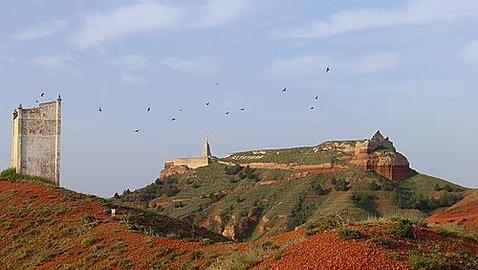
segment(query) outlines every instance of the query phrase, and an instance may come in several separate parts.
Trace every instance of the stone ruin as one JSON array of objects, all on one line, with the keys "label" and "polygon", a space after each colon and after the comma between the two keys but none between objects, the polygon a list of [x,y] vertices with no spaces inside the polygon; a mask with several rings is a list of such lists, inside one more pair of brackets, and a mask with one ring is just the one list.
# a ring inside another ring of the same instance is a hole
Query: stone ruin
[{"label": "stone ruin", "polygon": [[37,107],[31,108],[22,108],[22,104],[14,110],[12,120],[12,137],[11,168],[14,168],[18,174],[23,174],[41,177],[48,180],[56,185],[60,185],[60,147],[61,125],[61,98],[59,95],[57,100],[48,102],[40,103]]},{"label": "stone ruin", "polygon": [[186,172],[191,169],[194,169],[207,166],[209,165],[212,159],[216,159],[213,155],[212,157],[211,149],[207,138],[205,138],[202,154],[201,156],[197,157],[178,158],[166,161],[163,169],[160,173],[160,179],[163,179],[171,175],[176,174],[182,174]]}]

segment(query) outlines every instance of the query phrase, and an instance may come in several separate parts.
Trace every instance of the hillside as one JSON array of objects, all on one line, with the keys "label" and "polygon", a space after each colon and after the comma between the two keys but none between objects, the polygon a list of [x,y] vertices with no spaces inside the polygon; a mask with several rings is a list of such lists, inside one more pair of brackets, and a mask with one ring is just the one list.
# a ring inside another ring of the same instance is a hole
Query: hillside
[{"label": "hillside", "polygon": [[[20,181],[0,181],[0,221],[0,263],[4,269],[284,269],[478,269],[478,237],[471,235],[458,234],[446,231],[433,231],[418,223],[397,219],[380,219],[357,223],[347,223],[333,218],[306,228],[243,244],[231,243],[216,243],[201,237],[212,237],[210,233],[203,231],[196,234],[201,241],[174,239],[181,235],[182,222],[164,219],[163,223],[175,222],[173,227],[163,226],[154,232],[147,230],[138,231],[136,226],[122,218],[112,218],[109,213],[111,204],[105,206],[100,199],[80,194],[43,184]],[[126,216],[125,212],[136,213],[141,210],[126,208],[119,210]]]},{"label": "hillside", "polygon": [[193,219],[195,223],[230,238],[241,241],[247,241],[275,235],[319,222],[329,216],[339,216],[345,220],[356,221],[371,216],[379,216],[398,215],[410,218],[425,218],[435,210],[453,205],[462,199],[467,190],[444,180],[418,173],[409,168],[407,159],[398,152],[390,141],[378,133],[370,140],[324,142],[318,146],[281,149],[256,150],[230,154],[226,158],[212,159],[208,166],[195,169],[168,164],[154,183],[133,192],[127,191],[111,200],[116,203],[154,210],[171,217]]},{"label": "hillside", "polygon": [[[176,252],[174,264],[188,261],[192,253],[203,245],[198,241],[227,241],[227,239],[199,227],[195,227],[193,237],[191,225],[157,214],[150,214],[138,209],[118,209],[118,215],[113,218],[109,213],[109,206],[105,206],[99,198],[84,195],[45,184],[13,181],[0,181],[0,204],[2,205],[0,213],[0,262],[3,269],[120,269],[118,268],[131,269],[130,264],[136,269],[144,269],[156,264],[162,264],[162,260],[168,258],[157,258],[159,253],[170,253],[167,249]],[[186,242],[187,238],[198,242]],[[164,257],[173,255],[164,254]]]},{"label": "hillside", "polygon": [[462,200],[450,207],[434,213],[427,220],[428,224],[432,226],[450,227],[454,227],[458,226],[474,232],[478,234],[478,191],[473,191]]}]

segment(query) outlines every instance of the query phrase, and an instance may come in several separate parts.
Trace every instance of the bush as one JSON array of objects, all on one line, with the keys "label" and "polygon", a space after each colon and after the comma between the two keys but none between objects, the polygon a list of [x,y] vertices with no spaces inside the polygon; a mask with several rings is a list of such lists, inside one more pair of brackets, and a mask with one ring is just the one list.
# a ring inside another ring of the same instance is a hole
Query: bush
[{"label": "bush", "polygon": [[86,216],[82,219],[83,223],[83,224],[87,225],[92,223],[96,221],[97,220],[96,217],[89,215],[87,216]]},{"label": "bush", "polygon": [[389,181],[386,181],[382,183],[381,188],[384,191],[393,191],[395,188],[395,184],[393,182]]},{"label": "bush", "polygon": [[338,191],[348,191],[349,189],[348,182],[346,180],[342,179],[335,179],[335,177],[332,181],[332,185],[333,185],[335,190]]},{"label": "bush", "polygon": [[451,265],[450,265],[445,257],[439,255],[439,254],[432,253],[430,254],[426,254],[429,256],[414,255],[410,256],[409,259],[409,265],[410,265],[412,269],[429,270],[452,269],[453,269]]},{"label": "bush", "polygon": [[258,174],[255,173],[255,169],[253,169],[248,166],[247,166],[238,174],[240,179],[242,180],[247,179],[258,181],[260,179]]},{"label": "bush", "polygon": [[351,196],[350,198],[353,203],[358,207],[370,213],[374,214],[378,214],[377,210],[376,209],[376,196],[363,192],[354,192]]},{"label": "bush", "polygon": [[236,270],[243,269],[249,269],[255,266],[259,261],[259,256],[257,252],[251,251],[250,252],[244,253],[239,253],[235,256],[233,258],[231,267],[228,269],[238,269]]},{"label": "bush", "polygon": [[228,175],[235,175],[239,173],[239,172],[244,168],[239,165],[236,164],[232,166],[226,166],[225,169],[225,173]]},{"label": "bush", "polygon": [[323,189],[320,179],[317,179],[312,182],[312,189],[316,195],[320,195],[319,196],[328,194],[328,191]]},{"label": "bush", "polygon": [[369,189],[373,191],[377,191],[381,189],[381,185],[380,185],[376,182],[375,181],[369,184]]},{"label": "bush", "polygon": [[81,243],[83,247],[89,247],[93,246],[96,242],[96,238],[92,237],[86,237],[88,238],[84,238]]},{"label": "bush", "polygon": [[262,243],[261,247],[263,251],[275,250],[279,248],[280,246],[275,243],[271,241],[267,241],[263,243]]},{"label": "bush", "polygon": [[359,239],[363,238],[363,234],[359,231],[351,229],[343,228],[345,229],[341,229],[338,234],[341,239]]},{"label": "bush", "polygon": [[204,252],[201,250],[196,250],[192,252],[191,255],[191,259],[194,260],[198,260],[204,256]]},{"label": "bush", "polygon": [[332,216],[319,220],[319,223],[315,223],[307,227],[310,229],[305,233],[309,236],[325,230],[333,229],[341,227],[345,225],[345,221],[343,219],[338,216]]},{"label": "bush", "polygon": [[377,237],[372,237],[370,240],[375,243],[384,247],[388,248],[392,248],[394,246],[394,242],[392,240],[381,237],[375,236]]},{"label": "bush", "polygon": [[394,227],[392,230],[392,235],[393,235],[398,238],[402,238],[406,237],[407,238],[411,238],[415,236],[415,235],[412,229],[413,227],[413,222],[407,219],[402,219],[397,225],[396,223]]}]

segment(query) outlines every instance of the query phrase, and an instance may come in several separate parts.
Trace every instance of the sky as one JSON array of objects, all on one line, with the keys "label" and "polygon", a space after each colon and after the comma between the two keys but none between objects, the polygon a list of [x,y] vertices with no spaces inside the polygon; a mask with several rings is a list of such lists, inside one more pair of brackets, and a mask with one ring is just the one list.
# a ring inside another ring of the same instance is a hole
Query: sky
[{"label": "sky", "polygon": [[[3,1],[0,5],[0,150],[0,168],[9,168],[11,135],[11,112],[21,102],[24,107],[34,106],[42,91],[46,93],[45,102],[61,94],[63,101],[61,159],[62,186],[77,191],[107,197],[124,190],[143,187],[155,180],[168,158],[200,155],[204,137],[209,137],[213,154],[220,156],[239,150],[315,145],[327,140],[368,138],[378,129],[392,140],[399,151],[407,157],[415,170],[469,187],[478,187],[478,146],[476,139],[478,126],[478,0],[399,0],[395,1],[349,0],[324,1],[320,0],[201,0],[195,1],[173,0],[88,0],[76,1],[54,0]],[[332,72],[325,73],[326,66],[332,67]]]}]

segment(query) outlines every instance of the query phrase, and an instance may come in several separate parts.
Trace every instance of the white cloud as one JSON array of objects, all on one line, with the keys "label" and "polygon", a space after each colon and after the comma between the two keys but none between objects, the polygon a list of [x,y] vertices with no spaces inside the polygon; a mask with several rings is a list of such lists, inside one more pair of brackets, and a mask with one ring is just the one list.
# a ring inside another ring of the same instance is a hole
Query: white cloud
[{"label": "white cloud", "polygon": [[140,55],[136,54],[129,54],[131,55],[126,55],[110,60],[111,65],[117,66],[123,69],[128,70],[135,71],[133,70],[149,69],[150,67],[148,60],[144,57]]},{"label": "white cloud", "polygon": [[63,70],[69,67],[73,60],[72,56],[68,54],[64,54],[62,55],[57,55],[43,56],[34,58],[31,60],[32,64],[51,71],[58,71]]},{"label": "white cloud", "polygon": [[181,20],[184,14],[180,10],[167,6],[154,3],[142,3],[132,5],[124,6],[108,13],[99,13],[87,16],[84,19],[81,29],[71,37],[72,44],[81,49],[85,49],[99,46],[106,42],[122,39],[136,32],[160,29],[176,26]]},{"label": "white cloud", "polygon": [[214,69],[211,64],[209,60],[192,60],[170,57],[172,58],[167,58],[161,61],[161,64],[170,68],[181,72],[199,74],[203,75],[207,75],[213,73]]},{"label": "white cloud", "polygon": [[357,62],[353,64],[352,68],[361,73],[376,73],[392,69],[400,65],[400,60],[398,56],[394,54],[388,53],[376,53],[378,54],[369,55],[364,57],[357,60]]},{"label": "white cloud", "polygon": [[339,58],[335,59],[324,55],[310,55],[285,58],[278,58],[273,61],[269,72],[277,76],[298,76],[302,77],[323,75],[327,66],[331,66],[334,69],[346,70],[357,73],[364,73],[369,74],[383,72],[395,68],[400,65],[401,62],[398,56],[392,53],[377,53],[353,59],[347,59]]},{"label": "white cloud", "polygon": [[463,54],[466,60],[469,60],[478,62],[478,40],[475,40],[466,45],[463,51]]},{"label": "white cloud", "polygon": [[12,39],[17,40],[24,41],[28,41],[37,39],[44,38],[63,32],[67,28],[68,24],[66,21],[60,20],[55,21],[36,24],[30,28],[23,31],[12,36]]},{"label": "white cloud", "polygon": [[302,56],[283,58],[278,58],[273,60],[272,66],[269,70],[269,72],[275,75],[280,76],[297,75],[301,76],[305,76],[317,74],[322,74],[331,61],[329,57],[321,55],[305,55],[307,56]]},{"label": "white cloud", "polygon": [[474,0],[409,0],[409,2],[405,7],[396,9],[379,9],[375,8],[363,9],[356,9],[337,13],[333,15],[327,20],[316,19],[311,21],[305,26],[294,29],[283,31],[277,31],[272,34],[278,38],[323,38],[350,32],[389,27],[405,25],[428,23],[464,18],[476,18],[478,15],[478,1]]},{"label": "white cloud", "polygon": [[121,73],[120,76],[120,78],[123,83],[134,84],[141,84],[147,82],[147,80],[143,77],[139,75],[130,73]]},{"label": "white cloud", "polygon": [[155,3],[155,1],[147,1],[136,4],[126,5],[109,12],[92,14],[85,16],[79,30],[70,37],[70,41],[79,49],[97,48],[108,42],[124,39],[131,35],[139,32],[164,30],[177,28],[184,29],[192,29],[200,27],[213,27],[222,25],[237,20],[245,15],[252,10],[252,0],[205,0],[200,4],[196,4],[179,8],[162,4]]},{"label": "white cloud", "polygon": [[197,23],[194,24],[203,27],[211,27],[225,24],[231,22],[240,18],[244,16],[249,13],[252,9],[253,5],[252,1],[248,0],[207,0],[203,8],[204,13]]},{"label": "white cloud", "polygon": [[14,64],[18,63],[18,59],[16,57],[8,56],[3,56],[5,57],[0,57],[0,62],[2,62],[10,64]]}]

